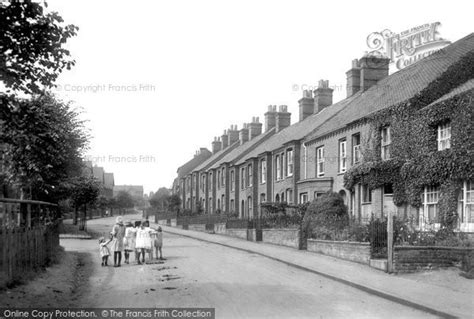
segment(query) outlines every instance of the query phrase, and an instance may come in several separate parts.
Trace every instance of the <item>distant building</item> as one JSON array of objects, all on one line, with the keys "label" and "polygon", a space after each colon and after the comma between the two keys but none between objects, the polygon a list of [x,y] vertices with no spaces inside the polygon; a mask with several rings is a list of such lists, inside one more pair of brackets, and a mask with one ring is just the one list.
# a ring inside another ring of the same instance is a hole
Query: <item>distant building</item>
[{"label": "distant building", "polygon": [[143,199],[144,197],[144,189],[142,185],[115,185],[113,188],[113,194],[114,198],[120,191],[124,191],[128,192],[131,196],[137,199]]}]

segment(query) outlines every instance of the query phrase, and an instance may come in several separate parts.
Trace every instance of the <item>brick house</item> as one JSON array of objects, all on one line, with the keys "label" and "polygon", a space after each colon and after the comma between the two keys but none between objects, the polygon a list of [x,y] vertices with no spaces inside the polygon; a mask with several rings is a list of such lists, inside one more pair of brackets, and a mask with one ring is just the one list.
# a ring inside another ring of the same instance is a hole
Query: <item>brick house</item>
[{"label": "brick house", "polygon": [[[440,187],[427,184],[416,189],[422,196],[420,206],[410,204],[410,200],[400,199],[400,180],[396,186],[390,182],[390,177],[378,183],[365,179],[366,173],[363,169],[375,163],[382,174],[384,166],[417,159],[408,152],[398,156],[399,150],[393,148],[404,138],[402,130],[392,130],[390,123],[397,118],[390,115],[403,104],[413,122],[424,116],[424,111],[434,115],[438,109],[446,109],[446,102],[458,103],[456,99],[472,92],[472,75],[469,71],[470,64],[458,66],[457,74],[464,72],[469,74],[444,80],[446,85],[440,86],[438,81],[447,77],[453,68],[474,51],[474,33],[396,73],[388,75],[388,59],[368,56],[353,61],[350,70],[346,72],[347,80],[347,98],[334,104],[328,81],[320,80],[317,90],[303,92],[303,97],[299,101],[299,121],[291,125],[291,116],[286,106],[270,106],[265,115],[265,132],[245,142],[248,125],[239,132],[240,137],[233,150],[225,155],[216,153],[193,171],[205,176],[202,197],[210,203],[206,212],[211,213],[218,209],[238,212],[240,217],[256,216],[260,203],[268,201],[283,201],[291,203],[301,203],[309,201],[328,191],[338,192],[344,199],[352,216],[361,220],[367,220],[371,215],[384,216],[390,211],[426,220],[436,215]],[[474,184],[468,174],[473,168],[466,167],[457,182],[459,191],[458,210],[461,229],[473,231],[474,215]],[[422,156],[436,156],[436,135],[439,145],[450,144],[451,128],[461,131],[447,116],[442,122],[432,124],[419,123],[420,132],[435,140]],[[459,146],[453,141],[453,152],[472,154],[472,143]],[[468,100],[467,113],[466,117],[472,116],[472,99]],[[379,114],[386,114],[383,125],[377,125]],[[417,146],[415,133],[409,145]],[[358,178],[357,182],[348,182],[353,175]],[[393,123],[394,127],[404,125]]]}]

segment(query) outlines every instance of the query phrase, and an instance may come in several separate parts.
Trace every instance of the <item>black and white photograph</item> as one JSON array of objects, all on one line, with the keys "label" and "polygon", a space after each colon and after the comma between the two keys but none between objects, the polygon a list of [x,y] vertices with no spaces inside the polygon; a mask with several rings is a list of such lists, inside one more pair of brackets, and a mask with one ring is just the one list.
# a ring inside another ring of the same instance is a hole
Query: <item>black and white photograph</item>
[{"label": "black and white photograph", "polygon": [[0,319],[113,318],[207,319],[474,318],[474,4],[470,1],[421,1],[203,0],[0,0]]}]

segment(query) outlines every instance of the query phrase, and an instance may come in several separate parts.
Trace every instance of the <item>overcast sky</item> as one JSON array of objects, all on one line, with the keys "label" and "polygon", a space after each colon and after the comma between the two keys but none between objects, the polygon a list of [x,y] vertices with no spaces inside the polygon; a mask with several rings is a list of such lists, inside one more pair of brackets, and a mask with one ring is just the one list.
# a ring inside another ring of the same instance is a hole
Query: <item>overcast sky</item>
[{"label": "overcast sky", "polygon": [[345,73],[351,66],[351,60],[362,56],[368,49],[366,39],[370,33],[387,29],[397,33],[426,23],[441,22],[439,32],[442,37],[453,42],[473,32],[472,1],[443,2],[421,1],[229,1],[119,1],[49,0],[49,9],[59,12],[66,22],[76,24],[80,29],[77,37],[71,39],[68,45],[77,64],[71,71],[66,71],[59,77],[57,93],[63,98],[75,101],[84,111],[83,115],[94,137],[87,155],[98,165],[115,174],[115,184],[143,184],[146,192],[171,186],[177,167],[189,160],[200,146],[209,148],[213,137],[219,135],[232,124],[241,125],[257,115],[261,121],[268,105],[286,104],[292,114],[292,123],[298,120],[298,99],[302,96],[301,87],[315,86],[320,79],[327,79],[334,88],[334,103],[345,97]]}]

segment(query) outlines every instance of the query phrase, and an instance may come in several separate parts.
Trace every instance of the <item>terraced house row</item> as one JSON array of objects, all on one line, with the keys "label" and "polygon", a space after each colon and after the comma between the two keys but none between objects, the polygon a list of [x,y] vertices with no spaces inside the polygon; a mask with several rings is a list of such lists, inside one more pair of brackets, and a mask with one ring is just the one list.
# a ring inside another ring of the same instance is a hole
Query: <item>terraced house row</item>
[{"label": "terraced house row", "polygon": [[468,231],[474,231],[474,187],[472,163],[473,146],[472,123],[474,76],[474,33],[404,69],[389,75],[389,60],[368,55],[353,61],[347,73],[347,98],[334,104],[328,81],[320,80],[318,88],[313,91],[304,91],[300,100],[298,121],[292,125],[287,106],[268,106],[263,123],[256,117],[239,129],[233,125],[212,142],[212,152],[202,147],[192,159],[178,169],[173,191],[182,198],[182,208],[207,213],[224,212],[237,214],[243,218],[257,216],[261,202],[277,202],[300,203],[311,201],[327,191],[337,192],[343,197],[352,217],[366,221],[371,215],[384,216],[389,211],[415,220],[419,226],[437,227],[441,219],[457,215],[456,226]]}]

